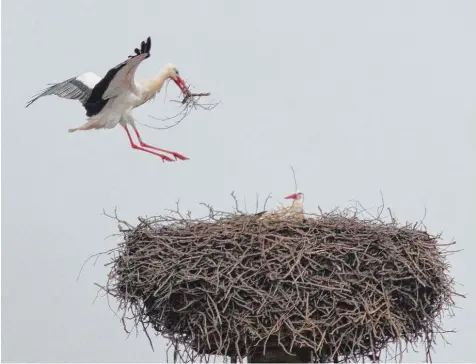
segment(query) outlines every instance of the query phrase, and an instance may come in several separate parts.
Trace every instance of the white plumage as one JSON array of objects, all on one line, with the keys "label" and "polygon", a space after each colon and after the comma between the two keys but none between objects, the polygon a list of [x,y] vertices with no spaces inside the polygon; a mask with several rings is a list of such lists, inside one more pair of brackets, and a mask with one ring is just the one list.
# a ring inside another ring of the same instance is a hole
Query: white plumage
[{"label": "white plumage", "polygon": [[285,199],[292,199],[293,201],[290,206],[286,206],[280,205],[276,210],[264,213],[260,218],[262,219],[275,218],[285,218],[300,219],[304,219],[304,209],[303,207],[304,195],[301,191],[297,191],[290,195],[285,197]]},{"label": "white plumage", "polygon": [[93,89],[96,84],[101,80],[101,77],[96,74],[92,72],[87,72],[81,75],[76,78],[79,82],[81,82],[87,86],[88,88]]}]

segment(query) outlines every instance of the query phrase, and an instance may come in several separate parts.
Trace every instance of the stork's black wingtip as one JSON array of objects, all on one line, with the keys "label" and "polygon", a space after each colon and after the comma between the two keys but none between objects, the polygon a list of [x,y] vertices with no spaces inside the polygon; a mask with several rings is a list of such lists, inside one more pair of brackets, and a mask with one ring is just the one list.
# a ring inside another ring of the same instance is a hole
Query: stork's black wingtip
[{"label": "stork's black wingtip", "polygon": [[[137,55],[147,54],[145,58],[148,58],[150,56],[151,42],[151,37],[149,36],[146,40],[141,42],[140,47],[141,48],[135,48],[134,51],[136,54]],[[130,56],[128,57],[132,58],[135,56]]]},{"label": "stork's black wingtip", "polygon": [[147,52],[150,53],[151,47],[151,39],[150,35],[147,39]]}]

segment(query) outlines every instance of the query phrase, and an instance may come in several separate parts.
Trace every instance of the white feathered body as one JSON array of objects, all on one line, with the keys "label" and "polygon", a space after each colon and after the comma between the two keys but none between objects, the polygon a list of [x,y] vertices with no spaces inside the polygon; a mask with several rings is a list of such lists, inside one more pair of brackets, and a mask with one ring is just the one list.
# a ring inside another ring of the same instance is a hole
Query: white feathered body
[{"label": "white feathered body", "polygon": [[117,126],[119,123],[124,124],[129,124],[133,122],[132,110],[136,107],[140,105],[141,98],[140,94],[127,91],[111,99],[106,106],[102,109],[100,113],[89,118],[88,122],[94,123],[97,129],[103,128],[107,129],[111,129]]},{"label": "white feathered body", "polygon": [[304,219],[304,215],[303,198],[301,197],[293,200],[292,204],[289,206],[283,206],[281,203],[276,210],[265,213],[261,218],[262,219],[276,218],[280,219],[283,218],[300,219]]},{"label": "white feathered body", "polygon": [[[155,97],[156,93],[159,91],[167,76],[166,72],[162,72],[155,80],[139,82],[132,81],[132,87],[124,88],[115,87],[113,83],[109,86],[108,91],[104,96],[109,98],[109,101],[99,113],[88,118],[87,124],[89,129],[111,129],[119,125],[134,124],[134,119],[132,114],[132,110],[142,105]],[[84,80],[91,83],[101,78],[93,73],[89,72]],[[115,89],[120,90],[114,94]]]}]

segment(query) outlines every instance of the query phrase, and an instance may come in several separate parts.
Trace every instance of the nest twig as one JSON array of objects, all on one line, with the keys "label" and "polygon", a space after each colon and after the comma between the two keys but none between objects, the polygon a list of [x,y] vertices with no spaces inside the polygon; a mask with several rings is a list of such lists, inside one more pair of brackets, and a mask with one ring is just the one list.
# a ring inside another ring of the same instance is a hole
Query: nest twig
[{"label": "nest twig", "polygon": [[397,356],[409,346],[424,342],[428,359],[437,335],[447,332],[441,326],[442,315],[453,308],[455,292],[446,259],[451,245],[439,243],[440,236],[432,236],[419,224],[399,224],[394,217],[388,223],[379,216],[361,220],[353,210],[334,211],[317,215],[309,214],[304,221],[268,219],[240,212],[238,206],[233,213],[218,212],[209,206],[209,213],[205,218],[196,219],[177,210],[166,216],[140,218],[138,226],[122,228],[123,240],[110,260],[111,269],[105,291],[118,301],[120,310],[137,326],[152,329],[169,339],[174,349],[174,360],[194,361],[197,357],[211,355],[236,356],[241,360],[255,351],[277,346],[287,353],[301,347],[313,350],[315,361],[356,362],[369,357],[373,362],[388,361],[382,354],[397,344]]},{"label": "nest twig", "polygon": [[[174,121],[170,125],[163,127],[157,127],[146,124],[139,122],[138,123],[146,127],[159,130],[163,130],[172,128],[176,126],[180,123],[189,115],[192,110],[202,109],[203,110],[209,111],[213,109],[218,106],[219,102],[209,103],[204,103],[200,102],[203,97],[207,97],[211,95],[209,92],[205,93],[198,93],[190,92],[185,94],[181,92],[182,100],[171,100],[171,102],[178,103],[180,104],[180,109],[178,113],[172,116],[164,118],[160,118],[149,115],[152,119],[163,122],[166,121]],[[188,85],[189,90],[192,90],[192,85]]]}]

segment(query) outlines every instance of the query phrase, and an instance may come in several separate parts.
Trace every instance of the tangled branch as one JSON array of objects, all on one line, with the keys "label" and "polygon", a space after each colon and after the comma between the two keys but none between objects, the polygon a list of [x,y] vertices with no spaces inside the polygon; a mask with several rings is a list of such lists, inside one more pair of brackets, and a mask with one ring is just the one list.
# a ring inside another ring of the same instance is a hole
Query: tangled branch
[{"label": "tangled branch", "polygon": [[[219,102],[211,103],[201,103],[200,100],[204,97],[210,96],[210,93],[195,93],[191,92],[186,94],[182,93],[181,92],[181,96],[183,96],[182,100],[171,100],[171,102],[178,103],[180,104],[180,111],[176,114],[170,117],[163,118],[159,118],[149,115],[152,119],[163,122],[169,121],[173,121],[173,123],[167,126],[163,127],[156,127],[142,123],[138,122],[140,124],[147,127],[158,130],[163,130],[173,128],[181,122],[194,110],[200,109],[210,111],[218,106]],[[188,85],[189,90],[193,89],[193,85]]]},{"label": "tangled branch", "polygon": [[317,215],[309,214],[304,221],[265,219],[241,212],[236,205],[234,213],[219,212],[209,206],[207,217],[196,219],[177,210],[166,216],[139,218],[138,226],[122,228],[123,241],[110,259],[111,270],[104,290],[118,301],[120,309],[136,327],[152,328],[156,334],[168,338],[174,349],[174,361],[194,361],[199,357],[211,355],[236,356],[241,360],[256,351],[276,346],[290,354],[297,348],[309,348],[317,361],[354,362],[369,358],[374,362],[387,361],[382,355],[392,345],[398,348],[396,357],[409,347],[424,342],[428,357],[437,336],[446,332],[440,325],[444,312],[452,313],[454,291],[447,261],[452,243],[444,244],[417,224],[399,225],[393,216],[389,223],[380,218],[360,219],[354,210],[334,211]]}]

